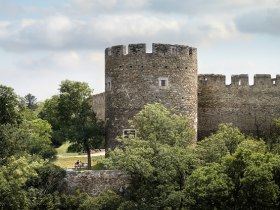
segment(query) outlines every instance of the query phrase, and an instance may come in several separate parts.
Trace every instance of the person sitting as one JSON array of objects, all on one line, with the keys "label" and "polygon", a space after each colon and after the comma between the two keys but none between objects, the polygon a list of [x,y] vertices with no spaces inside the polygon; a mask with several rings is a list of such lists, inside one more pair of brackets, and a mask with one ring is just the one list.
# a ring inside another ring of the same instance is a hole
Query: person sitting
[{"label": "person sitting", "polygon": [[79,166],[80,162],[79,159],[76,163],[75,161],[75,168],[76,170]]},{"label": "person sitting", "polygon": [[80,160],[78,164],[78,165],[80,169],[83,165],[83,164]]}]

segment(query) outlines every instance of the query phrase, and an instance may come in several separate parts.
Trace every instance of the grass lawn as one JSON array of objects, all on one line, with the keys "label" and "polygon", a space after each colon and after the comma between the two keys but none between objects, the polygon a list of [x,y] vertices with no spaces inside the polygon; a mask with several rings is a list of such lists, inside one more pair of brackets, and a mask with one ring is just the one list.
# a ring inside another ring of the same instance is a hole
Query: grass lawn
[{"label": "grass lawn", "polygon": [[58,154],[58,156],[76,156],[79,154],[77,153],[67,153],[67,150],[70,145],[70,143],[68,142],[66,142],[58,148],[56,149]]},{"label": "grass lawn", "polygon": [[[56,165],[61,167],[65,169],[75,169],[74,164],[79,160],[84,163],[87,163],[87,157],[83,155],[79,155],[78,153],[67,153],[67,149],[71,143],[67,142],[56,149],[58,153],[57,158],[57,160],[53,163]],[[103,169],[103,166],[101,162],[104,158],[105,157],[100,156],[98,157],[92,157],[92,170],[99,170]],[[83,169],[85,169],[84,167]]]},{"label": "grass lawn", "polygon": [[[58,157],[58,159],[53,163],[56,165],[66,169],[73,169],[75,168],[74,165],[77,160],[79,160],[83,162],[83,163],[87,163],[87,157],[82,157],[83,156],[79,157]],[[105,157],[92,157],[92,170],[99,170],[103,169],[103,166],[101,162],[104,158]]]}]

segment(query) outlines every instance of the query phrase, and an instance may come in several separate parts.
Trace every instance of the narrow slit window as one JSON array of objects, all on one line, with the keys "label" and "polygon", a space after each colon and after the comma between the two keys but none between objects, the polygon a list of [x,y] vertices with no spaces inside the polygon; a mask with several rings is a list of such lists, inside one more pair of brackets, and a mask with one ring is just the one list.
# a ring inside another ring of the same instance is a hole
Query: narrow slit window
[{"label": "narrow slit window", "polygon": [[105,89],[108,91],[112,90],[111,89],[111,79],[106,79],[105,85]]}]

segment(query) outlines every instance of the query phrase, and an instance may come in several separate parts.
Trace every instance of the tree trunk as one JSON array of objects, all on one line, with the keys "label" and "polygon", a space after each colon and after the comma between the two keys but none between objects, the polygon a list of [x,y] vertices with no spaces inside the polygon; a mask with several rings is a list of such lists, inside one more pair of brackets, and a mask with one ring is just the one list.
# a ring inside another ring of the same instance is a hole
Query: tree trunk
[{"label": "tree trunk", "polygon": [[87,169],[90,170],[91,170],[91,152],[90,148],[86,148],[87,155],[88,163]]}]

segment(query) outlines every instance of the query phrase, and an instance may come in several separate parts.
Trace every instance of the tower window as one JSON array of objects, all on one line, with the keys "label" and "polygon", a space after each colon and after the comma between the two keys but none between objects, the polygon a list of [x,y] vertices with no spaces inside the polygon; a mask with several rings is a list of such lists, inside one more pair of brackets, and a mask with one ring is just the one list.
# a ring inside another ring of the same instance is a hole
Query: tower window
[{"label": "tower window", "polygon": [[168,87],[168,78],[166,77],[160,77],[159,80],[159,87],[164,88]]},{"label": "tower window", "polygon": [[109,77],[107,80],[106,78],[105,86],[105,90],[110,91],[111,89],[111,80]]},{"label": "tower window", "polygon": [[131,137],[135,138],[136,136],[136,130],[134,129],[123,129],[123,137],[126,138]]}]

